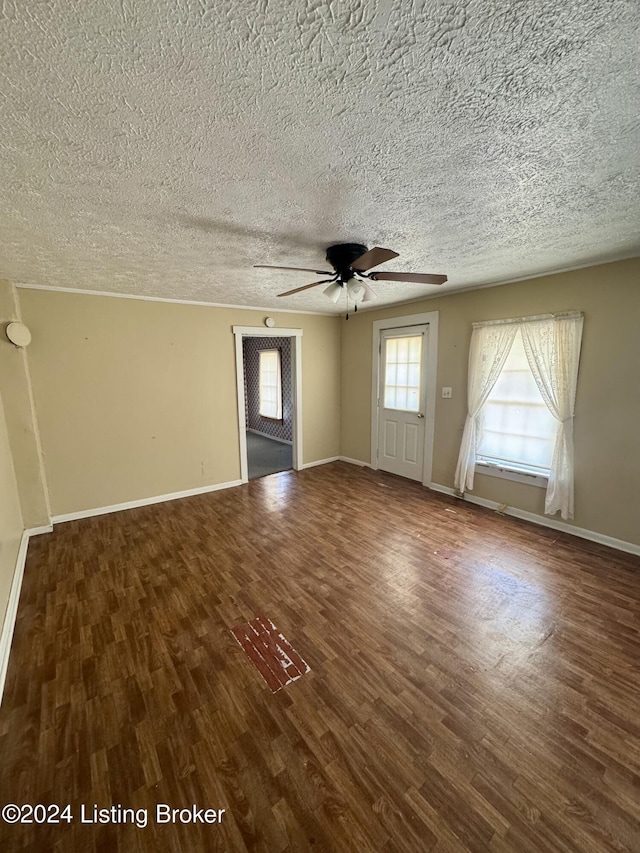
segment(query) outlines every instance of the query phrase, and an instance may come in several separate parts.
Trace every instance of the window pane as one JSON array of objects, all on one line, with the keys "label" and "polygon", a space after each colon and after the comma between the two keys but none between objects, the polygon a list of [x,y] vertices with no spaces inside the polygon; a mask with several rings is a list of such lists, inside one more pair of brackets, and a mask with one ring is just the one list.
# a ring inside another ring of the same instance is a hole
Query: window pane
[{"label": "window pane", "polygon": [[557,428],[557,422],[544,403],[534,378],[529,368],[520,332],[518,332],[502,372],[493,389],[484,408],[478,455],[505,464],[509,462],[548,469],[550,467]]},{"label": "window pane", "polygon": [[421,353],[422,336],[417,336],[409,338],[409,360],[414,363],[420,363]]},{"label": "window pane", "polygon": [[415,388],[419,388],[420,382],[420,364],[409,364],[408,369],[407,384]]},{"label": "window pane", "polygon": [[280,350],[266,350],[259,353],[259,412],[261,416],[276,419],[282,419],[282,399]]},{"label": "window pane", "polygon": [[387,339],[386,343],[387,345],[387,362],[391,362],[395,363],[397,360],[397,339]]},{"label": "window pane", "polygon": [[393,409],[397,408],[396,397],[396,390],[395,386],[387,386],[385,390],[385,397],[384,404],[385,408]]}]

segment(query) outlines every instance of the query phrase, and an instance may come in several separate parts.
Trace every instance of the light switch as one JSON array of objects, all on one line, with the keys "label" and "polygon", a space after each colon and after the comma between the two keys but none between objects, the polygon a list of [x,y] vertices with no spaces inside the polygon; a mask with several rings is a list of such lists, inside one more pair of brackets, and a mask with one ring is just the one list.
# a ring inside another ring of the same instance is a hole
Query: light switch
[{"label": "light switch", "polygon": [[452,388],[450,387],[442,387],[442,398],[451,399],[452,397]]}]

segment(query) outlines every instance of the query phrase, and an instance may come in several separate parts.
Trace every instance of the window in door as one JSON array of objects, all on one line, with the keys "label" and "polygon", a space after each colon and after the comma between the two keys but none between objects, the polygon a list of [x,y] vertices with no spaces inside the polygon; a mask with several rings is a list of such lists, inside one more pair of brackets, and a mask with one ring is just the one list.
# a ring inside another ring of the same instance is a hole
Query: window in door
[{"label": "window in door", "polygon": [[261,351],[259,361],[259,414],[263,417],[276,420],[282,420],[282,387],[280,350],[276,349]]},{"label": "window in door", "polygon": [[385,337],[385,369],[384,408],[413,412],[418,412],[420,407],[421,364],[423,335],[414,336],[390,337]]}]

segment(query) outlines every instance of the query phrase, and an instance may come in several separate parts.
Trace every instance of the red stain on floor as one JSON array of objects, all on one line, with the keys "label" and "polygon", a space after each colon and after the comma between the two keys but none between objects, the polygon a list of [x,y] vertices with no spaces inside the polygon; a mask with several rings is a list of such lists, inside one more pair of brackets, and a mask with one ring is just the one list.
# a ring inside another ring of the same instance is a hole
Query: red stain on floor
[{"label": "red stain on floor", "polygon": [[260,673],[267,684],[274,693],[309,672],[310,668],[269,619],[263,616],[258,616],[249,622],[238,625],[231,629],[231,633]]}]

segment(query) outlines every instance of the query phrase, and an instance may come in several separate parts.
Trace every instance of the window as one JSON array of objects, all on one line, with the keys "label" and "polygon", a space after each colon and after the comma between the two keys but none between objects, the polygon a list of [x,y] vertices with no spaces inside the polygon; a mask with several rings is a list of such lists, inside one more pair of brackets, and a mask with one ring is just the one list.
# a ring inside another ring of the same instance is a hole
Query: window
[{"label": "window", "polygon": [[422,335],[406,336],[390,337],[385,339],[385,369],[384,408],[391,409],[418,412],[420,405],[420,376],[422,341]]},{"label": "window", "polygon": [[[467,393],[467,412],[453,485],[462,494],[473,489],[476,464],[487,466],[483,471],[512,479],[546,478],[545,513],[551,515],[559,510],[563,519],[573,518],[574,500],[573,426],[583,322],[583,314],[578,310],[509,320],[474,322],[470,345]],[[552,418],[545,416],[544,405]]]},{"label": "window", "polygon": [[506,468],[518,472],[532,473],[548,476],[551,464],[558,423],[544,402],[527,360],[520,329],[518,329],[509,354],[483,409],[480,425],[478,450],[476,456],[477,462]]},{"label": "window", "polygon": [[259,414],[263,417],[282,421],[282,391],[280,350],[262,350],[259,355],[259,389],[260,393],[259,408]]}]

